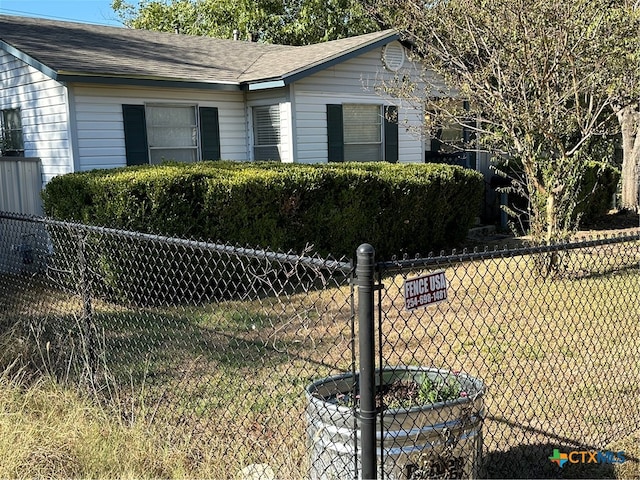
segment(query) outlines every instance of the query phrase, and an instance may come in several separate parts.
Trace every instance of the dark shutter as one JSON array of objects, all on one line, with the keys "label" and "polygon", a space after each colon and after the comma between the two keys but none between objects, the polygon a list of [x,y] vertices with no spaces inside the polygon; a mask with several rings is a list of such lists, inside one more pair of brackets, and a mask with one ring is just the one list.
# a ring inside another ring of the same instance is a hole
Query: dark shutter
[{"label": "dark shutter", "polygon": [[144,105],[122,105],[123,112],[125,143],[127,166],[149,164],[148,148],[146,130],[145,109]]},{"label": "dark shutter", "polygon": [[200,126],[201,148],[202,160],[221,160],[219,123],[218,108],[212,107],[201,107],[199,110]]},{"label": "dark shutter", "polygon": [[385,159],[388,162],[393,163],[397,163],[399,158],[398,123],[398,108],[395,106],[386,106],[384,110],[384,137]]},{"label": "dark shutter", "polygon": [[344,162],[344,145],[343,122],[342,105],[334,104],[327,104],[327,124],[328,146],[328,162]]}]

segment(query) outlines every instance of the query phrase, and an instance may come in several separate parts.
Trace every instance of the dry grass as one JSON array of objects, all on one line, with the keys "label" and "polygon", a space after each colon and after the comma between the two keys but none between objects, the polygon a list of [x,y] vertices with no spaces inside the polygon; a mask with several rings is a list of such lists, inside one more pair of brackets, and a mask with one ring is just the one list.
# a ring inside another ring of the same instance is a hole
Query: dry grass
[{"label": "dry grass", "polygon": [[20,376],[5,375],[0,375],[0,478],[188,478],[211,476],[211,467],[217,459],[208,459],[200,464],[194,463],[190,455],[191,450],[187,444],[177,443],[170,445],[142,420],[133,425],[127,424],[107,409],[103,408],[72,389],[60,386],[56,381],[45,377],[25,388]]},{"label": "dry grass", "polygon": [[618,440],[607,446],[608,450],[617,452],[624,451],[629,461],[619,465],[616,465],[614,472],[617,479],[640,479],[640,429],[637,432],[622,439]]},{"label": "dry grass", "polygon": [[[610,273],[586,276],[587,266],[594,252],[568,254],[567,269],[555,279],[545,279],[535,274],[531,257],[519,257],[446,269],[452,292],[448,302],[418,313],[409,313],[396,308],[403,278],[388,278],[382,311],[389,312],[382,323],[388,343],[383,352],[389,364],[431,364],[466,372],[484,380],[487,387],[485,434],[486,467],[490,476],[527,476],[549,478],[559,474],[547,460],[554,448],[604,449],[610,441],[629,434],[639,427],[640,409],[634,399],[640,395],[640,335],[637,269],[629,271],[616,264],[621,252],[603,257],[597,265]],[[614,471],[576,469],[571,464],[562,475],[611,476]],[[637,468],[637,461],[630,460],[627,468]]]}]

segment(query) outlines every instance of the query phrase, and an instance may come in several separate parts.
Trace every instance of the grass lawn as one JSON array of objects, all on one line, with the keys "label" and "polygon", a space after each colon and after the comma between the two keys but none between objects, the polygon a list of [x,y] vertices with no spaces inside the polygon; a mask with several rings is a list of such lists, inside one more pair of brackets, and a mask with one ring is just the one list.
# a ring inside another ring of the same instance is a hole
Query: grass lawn
[{"label": "grass lawn", "polygon": [[[259,299],[167,308],[118,306],[93,300],[93,330],[87,330],[81,300],[47,287],[39,278],[0,277],[0,325],[5,325],[5,364],[18,357],[20,362],[3,374],[0,390],[3,415],[0,421],[0,476],[175,477],[237,478],[238,471],[250,464],[269,464],[278,478],[304,478],[307,469],[304,386],[319,377],[350,370],[352,362],[350,287],[343,282],[318,290]],[[563,257],[563,270],[552,279],[537,276],[533,256],[518,256],[443,266],[449,283],[448,301],[411,313],[402,308],[402,286],[406,275],[387,274],[380,296],[383,364],[431,365],[461,371],[482,379],[487,387],[484,433],[485,474],[490,477],[596,477],[639,478],[640,380],[640,250],[636,242],[573,250]],[[627,461],[621,465],[566,465],[562,471],[547,459],[555,449],[624,450]],[[99,367],[88,376],[85,362],[89,346],[95,351]],[[19,435],[25,440],[7,456]],[[46,379],[33,381],[36,368]],[[78,332],[93,332],[91,342]]]}]

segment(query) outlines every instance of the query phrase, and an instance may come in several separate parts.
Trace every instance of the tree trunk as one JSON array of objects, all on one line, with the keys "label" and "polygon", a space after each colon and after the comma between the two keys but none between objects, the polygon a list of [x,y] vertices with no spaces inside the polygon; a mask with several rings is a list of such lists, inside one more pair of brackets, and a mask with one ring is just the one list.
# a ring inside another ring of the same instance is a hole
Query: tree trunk
[{"label": "tree trunk", "polygon": [[635,105],[621,108],[616,113],[621,128],[622,136],[623,157],[621,181],[622,183],[621,204],[622,208],[638,211],[639,203],[639,188],[640,148],[639,121],[640,113]]},{"label": "tree trunk", "polygon": [[556,196],[554,190],[549,190],[548,192],[546,204],[546,225],[547,229],[546,236],[546,243],[550,244],[557,239],[558,235],[557,215],[556,202]]}]

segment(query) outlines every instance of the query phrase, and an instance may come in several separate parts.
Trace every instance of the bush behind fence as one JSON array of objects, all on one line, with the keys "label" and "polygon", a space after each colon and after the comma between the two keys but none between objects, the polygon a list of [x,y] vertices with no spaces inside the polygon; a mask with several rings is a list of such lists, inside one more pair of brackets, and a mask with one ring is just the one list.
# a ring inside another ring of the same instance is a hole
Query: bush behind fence
[{"label": "bush behind fence", "polygon": [[[350,262],[248,249],[92,227],[43,219],[0,214],[0,326],[23,339],[3,354],[5,363],[19,357],[35,375],[44,371],[85,389],[129,421],[145,421],[172,442],[188,438],[195,458],[217,459],[217,477],[234,478],[247,466],[267,464],[278,478],[305,478],[309,472],[331,472],[325,457],[309,457],[305,387],[328,376],[355,373],[358,353],[354,271]],[[552,247],[483,252],[376,263],[375,319],[376,369],[409,365],[436,369],[480,379],[485,386],[482,432],[483,461],[477,473],[488,478],[530,476],[550,478],[584,467],[587,476],[611,476],[612,465],[571,465],[561,468],[549,460],[554,451],[614,449],[617,441],[639,430],[640,318],[640,236],[633,236]],[[403,303],[405,281],[435,271],[443,271],[448,284],[446,301],[409,312]],[[442,437],[430,443],[427,456],[421,451],[409,458],[394,457],[391,444],[385,462],[402,462],[405,478],[430,478],[444,474],[431,455],[454,447]],[[553,273],[541,276],[539,258],[552,253],[561,259]],[[333,448],[315,444],[313,450]]]}]

